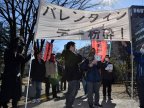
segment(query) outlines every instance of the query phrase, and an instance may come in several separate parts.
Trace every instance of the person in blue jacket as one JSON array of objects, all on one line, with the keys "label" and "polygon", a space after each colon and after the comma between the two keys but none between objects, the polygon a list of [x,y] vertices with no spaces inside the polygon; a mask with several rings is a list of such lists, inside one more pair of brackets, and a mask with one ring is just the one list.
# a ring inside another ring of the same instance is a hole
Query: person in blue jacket
[{"label": "person in blue jacket", "polygon": [[[96,60],[95,55],[95,50],[93,47],[90,52],[88,57],[89,63],[89,67],[88,71],[86,75],[87,87],[87,92],[88,100],[89,108],[94,108],[94,105],[99,107],[103,107],[101,106],[103,105],[99,104],[99,91],[101,83],[101,79],[100,66],[101,62]],[[95,94],[95,99],[93,104],[93,102],[93,94]]]},{"label": "person in blue jacket", "polygon": [[[133,51],[134,58],[134,62],[136,62],[136,70],[137,68],[136,72],[137,70],[136,75],[137,85],[138,89],[138,93],[140,105],[140,108],[144,108],[144,44],[143,44],[140,49],[139,51]],[[125,46],[126,49],[128,53],[131,53],[130,47],[124,42],[122,43],[124,47]]]}]

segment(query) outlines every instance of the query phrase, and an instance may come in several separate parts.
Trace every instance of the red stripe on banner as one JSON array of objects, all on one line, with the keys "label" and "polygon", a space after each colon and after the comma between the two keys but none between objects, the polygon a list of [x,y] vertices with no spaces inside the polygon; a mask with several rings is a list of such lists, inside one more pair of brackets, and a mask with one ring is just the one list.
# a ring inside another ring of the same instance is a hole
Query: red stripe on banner
[{"label": "red stripe on banner", "polygon": [[92,48],[95,48],[96,52],[96,56],[97,55],[101,57],[101,61],[103,62],[105,57],[107,54],[107,42],[105,41],[100,41],[92,40]]},{"label": "red stripe on banner", "polygon": [[43,60],[46,61],[48,61],[50,58],[52,52],[53,44],[52,44],[48,42],[47,41],[45,49],[44,54]]}]

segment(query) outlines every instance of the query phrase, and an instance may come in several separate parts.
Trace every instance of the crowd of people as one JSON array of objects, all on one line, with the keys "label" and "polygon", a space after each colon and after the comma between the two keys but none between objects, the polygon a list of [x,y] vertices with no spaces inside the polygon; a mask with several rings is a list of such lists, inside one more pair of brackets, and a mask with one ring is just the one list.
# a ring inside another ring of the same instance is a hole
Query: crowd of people
[{"label": "crowd of people", "polygon": [[[80,80],[82,79],[84,91],[85,94],[87,94],[89,107],[92,108],[94,108],[94,105],[99,107],[103,107],[102,106],[99,102],[99,97],[100,99],[99,92],[102,81],[103,84],[103,96],[106,101],[106,89],[108,89],[108,99],[111,100],[112,100],[111,95],[111,87],[113,79],[113,65],[114,64],[110,63],[110,57],[107,55],[104,62],[102,63],[101,61],[97,60],[95,50],[96,49],[92,48],[91,49],[87,57],[83,60],[83,57],[76,52],[75,47],[75,43],[73,42],[68,42],[66,46],[66,49],[63,53],[65,64],[65,73],[68,83],[68,88],[66,96],[66,108],[73,108],[73,104],[75,99],[75,97],[78,91],[79,87]],[[93,99],[94,95],[96,97]],[[83,65],[85,66],[80,66]]]},{"label": "crowd of people", "polygon": [[[87,96],[89,108],[94,108],[94,106],[102,107],[103,106],[99,103],[100,95],[99,93],[101,85],[103,85],[103,100],[112,100],[112,86],[114,79],[114,64],[110,62],[110,56],[106,54],[104,61],[98,60],[96,56],[96,52],[94,48],[91,48],[87,57],[84,57],[76,52],[75,42],[71,41],[66,44],[66,48],[63,51],[61,55],[62,62],[56,58],[54,53],[52,53],[49,60],[44,62],[42,58],[42,52],[38,51],[34,53],[35,57],[32,61],[31,67],[30,78],[30,82],[35,90],[35,94],[33,98],[32,103],[39,103],[40,101],[42,87],[42,83],[45,83],[45,91],[46,99],[49,100],[50,98],[50,88],[52,88],[52,94],[53,98],[57,98],[60,99],[58,92],[63,90],[67,90],[65,99],[66,99],[65,104],[66,108],[73,108],[74,101],[80,87],[80,81],[82,82],[84,93]],[[8,108],[7,104],[8,104],[10,99],[12,99],[12,107],[17,108],[18,101],[20,100],[21,94],[21,69],[21,65],[27,62],[32,57],[29,55],[25,59],[22,55],[24,45],[23,44],[19,46],[20,39],[16,39],[15,44],[11,45],[5,52],[5,70],[3,74],[2,81],[0,96],[0,108]],[[137,76],[138,90],[140,102],[140,108],[144,108],[144,87],[143,83],[144,79],[144,44],[140,50],[140,53],[133,53],[136,54],[140,54],[140,56],[136,55],[135,59],[137,59],[138,65]],[[123,45],[129,53],[129,49],[125,43]],[[65,86],[68,85],[68,87]]]},{"label": "crowd of people", "polygon": [[[38,103],[40,102],[40,98],[42,86],[42,83],[45,83],[45,91],[46,99],[49,100],[50,98],[50,88],[52,88],[52,94],[53,98],[61,98],[56,94],[62,90],[66,90],[66,80],[64,81],[64,79],[62,75],[61,75],[64,71],[63,67],[60,63],[56,62],[55,54],[53,52],[51,55],[49,60],[45,62],[43,61],[42,56],[42,52],[37,52],[35,55],[35,59],[32,60],[31,70],[30,75],[32,86],[34,87],[35,91],[36,92],[34,97],[33,98],[32,103]],[[61,88],[59,84],[59,83],[61,80]],[[64,87],[63,88],[63,84],[64,82]]]}]

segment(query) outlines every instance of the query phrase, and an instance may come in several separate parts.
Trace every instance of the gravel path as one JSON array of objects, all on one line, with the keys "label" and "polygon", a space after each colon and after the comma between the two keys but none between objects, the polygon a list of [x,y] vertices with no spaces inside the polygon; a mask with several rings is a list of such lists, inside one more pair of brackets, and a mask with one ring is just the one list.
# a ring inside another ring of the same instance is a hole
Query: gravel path
[{"label": "gravel path", "polygon": [[[112,96],[113,100],[111,101],[103,101],[102,98],[102,88],[101,86],[100,93],[100,103],[102,103],[103,107],[104,108],[138,108],[138,101],[131,99],[126,93],[125,86],[121,84],[115,84],[114,86],[113,84],[112,91]],[[64,108],[65,104],[65,91],[58,94],[60,97],[61,95],[61,99],[57,100],[51,99],[48,101],[46,101],[44,93],[45,87],[43,83],[42,89],[42,93],[43,93],[41,97],[41,103],[36,104],[32,104],[31,101],[28,101],[28,105],[27,108]],[[89,108],[87,103],[87,99],[83,94],[83,90],[81,85],[81,89],[79,91],[74,104],[74,108]],[[23,100],[18,104],[20,104],[20,108],[24,108],[24,100]],[[52,98],[51,96],[50,98]],[[95,108],[97,108],[96,106]]]}]

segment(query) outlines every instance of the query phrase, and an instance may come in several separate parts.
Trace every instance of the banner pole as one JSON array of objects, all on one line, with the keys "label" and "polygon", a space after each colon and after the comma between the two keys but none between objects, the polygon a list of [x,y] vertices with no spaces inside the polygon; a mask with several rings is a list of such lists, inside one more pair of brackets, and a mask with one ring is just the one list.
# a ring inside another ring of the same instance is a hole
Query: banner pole
[{"label": "banner pole", "polygon": [[134,87],[134,71],[133,67],[134,69],[133,58],[133,48],[132,35],[132,26],[131,22],[132,24],[131,17],[131,8],[128,8],[128,12],[129,16],[128,19],[129,17],[129,29],[130,33],[129,31],[130,37],[131,51],[131,99],[135,98],[134,97],[134,93],[133,95],[134,91],[133,93]]},{"label": "banner pole", "polygon": [[[26,97],[25,104],[25,108],[27,108],[28,98],[28,94],[30,82],[30,76],[31,68],[32,60],[32,56],[31,54],[30,65],[29,70],[28,81],[27,86]],[[34,43],[34,42],[33,41],[33,43]]]},{"label": "banner pole", "polygon": [[134,75],[133,62],[133,48],[132,41],[130,42],[131,44],[131,73],[132,71],[131,76],[132,74],[131,79],[131,99],[135,98],[134,97],[133,91],[134,89]]},{"label": "banner pole", "polygon": [[112,44],[110,40],[109,49],[109,57],[111,57],[111,44]]},{"label": "banner pole", "polygon": [[[33,55],[31,54],[30,64],[29,71],[28,79],[27,88],[26,97],[25,104],[25,108],[27,108],[28,100],[28,94],[30,82],[30,75],[31,69],[32,59]],[[34,47],[34,43],[37,31],[38,24],[40,12],[42,3],[42,0],[40,0],[39,5],[38,13],[37,18],[36,28],[34,36],[34,39],[32,45],[32,50]],[[34,50],[33,49],[33,51],[34,51]]]}]

